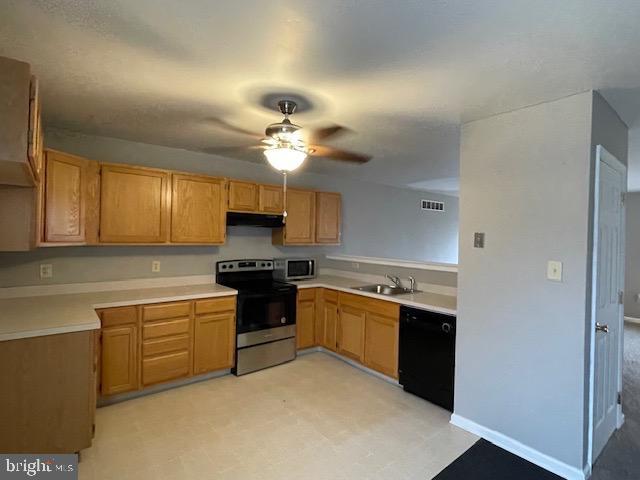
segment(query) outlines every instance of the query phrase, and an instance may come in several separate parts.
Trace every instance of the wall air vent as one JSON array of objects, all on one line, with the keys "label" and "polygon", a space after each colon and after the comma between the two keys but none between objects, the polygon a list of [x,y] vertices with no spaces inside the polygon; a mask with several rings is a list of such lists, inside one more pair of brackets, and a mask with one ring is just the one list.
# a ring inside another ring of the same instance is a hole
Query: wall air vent
[{"label": "wall air vent", "polygon": [[421,200],[421,209],[424,210],[435,211],[444,212],[444,202],[431,200],[423,200],[425,199]]}]

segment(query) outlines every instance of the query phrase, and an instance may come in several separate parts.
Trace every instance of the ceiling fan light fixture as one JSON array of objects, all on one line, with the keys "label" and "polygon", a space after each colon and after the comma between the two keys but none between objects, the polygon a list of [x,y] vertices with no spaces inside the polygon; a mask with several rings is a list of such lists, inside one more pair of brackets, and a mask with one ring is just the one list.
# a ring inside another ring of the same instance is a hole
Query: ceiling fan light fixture
[{"label": "ceiling fan light fixture", "polygon": [[301,166],[307,156],[306,152],[301,150],[284,146],[280,146],[264,150],[264,154],[269,164],[281,172],[290,172],[295,170]]}]

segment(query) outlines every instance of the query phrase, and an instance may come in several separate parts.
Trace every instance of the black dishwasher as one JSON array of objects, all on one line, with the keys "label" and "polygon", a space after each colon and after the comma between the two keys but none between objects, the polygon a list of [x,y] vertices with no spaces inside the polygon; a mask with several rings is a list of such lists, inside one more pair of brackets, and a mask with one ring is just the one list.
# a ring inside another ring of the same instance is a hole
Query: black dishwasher
[{"label": "black dishwasher", "polygon": [[450,411],[453,411],[455,358],[456,317],[448,315],[402,306],[400,310],[399,379],[399,383],[403,386],[404,390],[419,396]]}]

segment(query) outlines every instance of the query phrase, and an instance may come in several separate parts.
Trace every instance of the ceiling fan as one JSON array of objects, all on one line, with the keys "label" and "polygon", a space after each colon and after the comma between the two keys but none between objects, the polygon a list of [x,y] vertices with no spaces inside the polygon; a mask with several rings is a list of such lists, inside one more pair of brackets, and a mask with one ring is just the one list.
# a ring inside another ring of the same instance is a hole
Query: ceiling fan
[{"label": "ceiling fan", "polygon": [[[258,135],[241,128],[229,124],[220,119],[213,119],[217,125],[233,132],[249,135],[259,140],[261,144],[247,147],[232,147],[231,150],[261,149],[269,163],[275,168],[283,172],[292,171],[298,168],[308,156],[322,157],[334,160],[362,164],[370,160],[371,156],[320,144],[323,141],[350,131],[341,125],[335,125],[313,130],[305,129],[291,122],[289,118],[295,112],[297,105],[295,101],[287,99],[278,101],[278,107],[284,118],[279,122],[268,125],[265,130],[265,136]],[[220,151],[228,151],[231,149],[223,147]],[[208,150],[215,153],[217,149],[213,148]]]}]

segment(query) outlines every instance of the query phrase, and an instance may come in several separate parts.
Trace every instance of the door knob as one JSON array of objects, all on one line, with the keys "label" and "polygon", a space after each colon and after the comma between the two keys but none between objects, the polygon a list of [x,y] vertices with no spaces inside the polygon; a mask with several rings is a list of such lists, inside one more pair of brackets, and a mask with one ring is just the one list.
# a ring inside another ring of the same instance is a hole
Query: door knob
[{"label": "door knob", "polygon": [[601,324],[597,322],[596,325],[596,332],[598,332],[609,333],[609,329],[608,325],[604,324]]}]

